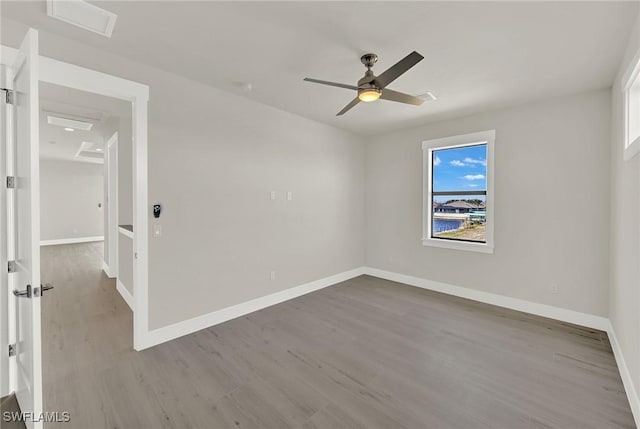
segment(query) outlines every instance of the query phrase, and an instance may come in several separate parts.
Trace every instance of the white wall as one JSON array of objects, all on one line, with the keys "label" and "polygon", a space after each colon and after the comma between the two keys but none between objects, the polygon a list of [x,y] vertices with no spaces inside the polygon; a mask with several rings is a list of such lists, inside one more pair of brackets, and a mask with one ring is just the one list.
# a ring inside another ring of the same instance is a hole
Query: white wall
[{"label": "white wall", "polygon": [[[164,208],[162,217],[156,221],[147,207],[151,225],[161,222],[164,236],[155,239],[149,230],[149,263],[150,329],[157,328],[355,268],[363,266],[364,170],[364,143],[361,137],[288,113],[104,52],[97,56],[94,48],[41,30],[40,35],[40,54],[150,85],[149,120],[149,203],[161,202]],[[16,47],[26,30],[24,25],[3,18],[3,44]],[[288,203],[282,198],[287,191],[293,191],[294,199]],[[276,201],[268,200],[271,190],[278,192]],[[270,280],[270,271],[276,271],[276,280]]]},{"label": "white wall", "polygon": [[[602,316],[607,316],[608,286],[608,233],[609,211],[606,196],[609,190],[610,91],[601,90],[423,126],[372,138],[366,147],[366,261],[368,266],[450,284]],[[421,144],[423,140],[480,131],[496,129],[495,157],[495,251],[492,255],[422,246],[422,241],[422,155]],[[551,294],[551,282],[559,284],[559,294]]]},{"label": "white wall", "polygon": [[623,103],[621,89],[621,77],[635,54],[640,51],[640,15],[639,15],[618,75],[612,89],[611,184],[610,194],[611,220],[611,268],[609,306],[609,315],[632,378],[636,391],[640,391],[640,273],[639,269],[640,251],[640,230],[638,223],[640,216],[640,154],[627,161],[623,161]]},{"label": "white wall", "polygon": [[42,159],[40,163],[41,207],[41,241],[100,236],[104,236],[103,207],[97,207],[103,204],[103,168],[102,164],[96,164],[73,161],[63,161]]},{"label": "white wall", "polygon": [[[118,201],[118,223],[121,225],[129,225],[133,224],[133,154],[131,103],[127,107],[127,112],[123,112],[118,122]],[[106,140],[111,136],[107,136]]]},{"label": "white wall", "polygon": [[[163,211],[160,219],[151,219],[150,225],[161,224],[164,230],[161,238],[150,238],[150,268],[151,329],[209,312],[362,266],[364,261],[362,227],[364,215],[364,148],[362,139],[346,132],[228,94],[185,80],[166,77],[164,86],[180,89],[180,98],[154,89],[161,87],[151,82],[149,145],[149,204],[162,203]],[[271,191],[278,193],[275,202],[268,199]],[[293,192],[293,201],[287,201],[285,197],[287,191]],[[276,280],[270,280],[270,271],[276,271]]]}]

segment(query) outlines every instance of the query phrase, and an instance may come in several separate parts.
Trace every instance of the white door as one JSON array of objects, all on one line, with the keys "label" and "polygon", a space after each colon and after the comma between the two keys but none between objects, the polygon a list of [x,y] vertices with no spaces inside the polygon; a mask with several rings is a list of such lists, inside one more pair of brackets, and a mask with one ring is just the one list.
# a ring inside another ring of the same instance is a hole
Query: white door
[{"label": "white door", "polygon": [[12,108],[14,134],[7,144],[12,146],[15,161],[13,174],[16,178],[15,189],[9,192],[15,212],[13,218],[13,226],[8,230],[9,242],[13,243],[12,253],[16,263],[16,272],[10,275],[10,287],[14,289],[15,309],[16,368],[15,391],[22,412],[26,414],[26,423],[28,428],[41,428],[43,424],[40,420],[43,409],[41,356],[40,269],[40,252],[39,243],[40,229],[39,184],[39,135],[38,116],[39,112],[38,85],[38,32],[30,28],[24,39],[13,67],[13,79],[14,101]]}]

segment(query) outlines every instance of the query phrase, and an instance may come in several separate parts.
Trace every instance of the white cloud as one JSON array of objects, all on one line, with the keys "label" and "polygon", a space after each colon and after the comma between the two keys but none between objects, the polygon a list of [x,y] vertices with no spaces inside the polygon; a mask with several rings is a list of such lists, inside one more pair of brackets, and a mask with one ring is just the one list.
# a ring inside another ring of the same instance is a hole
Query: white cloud
[{"label": "white cloud", "polygon": [[454,160],[449,163],[454,166],[461,167],[465,166],[466,165],[462,162],[458,160]]},{"label": "white cloud", "polygon": [[480,164],[486,167],[487,164],[486,159],[475,159],[468,157],[464,159],[464,162],[468,164]]},{"label": "white cloud", "polygon": [[480,180],[485,178],[485,176],[481,174],[476,174],[478,175],[467,175],[463,176],[464,179],[469,180]]},{"label": "white cloud", "polygon": [[478,184],[469,184],[466,186],[470,187],[475,188],[473,187],[478,187]]},{"label": "white cloud", "polygon": [[441,164],[441,159],[436,155],[434,162],[433,161],[434,166],[437,166]]}]

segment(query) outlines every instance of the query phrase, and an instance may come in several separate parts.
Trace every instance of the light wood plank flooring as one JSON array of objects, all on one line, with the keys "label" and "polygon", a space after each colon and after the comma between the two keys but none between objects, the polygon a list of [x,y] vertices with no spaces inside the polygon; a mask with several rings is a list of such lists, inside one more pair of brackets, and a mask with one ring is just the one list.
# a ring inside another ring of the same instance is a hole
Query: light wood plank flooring
[{"label": "light wood plank flooring", "polygon": [[363,276],[138,353],[132,350],[132,314],[115,289],[115,283],[101,272],[102,243],[42,247],[43,281],[54,282],[56,289],[43,297],[45,408],[50,411],[70,411],[71,423],[58,425],[67,428],[361,428],[365,429],[386,428],[631,428],[635,425],[606,333]]}]

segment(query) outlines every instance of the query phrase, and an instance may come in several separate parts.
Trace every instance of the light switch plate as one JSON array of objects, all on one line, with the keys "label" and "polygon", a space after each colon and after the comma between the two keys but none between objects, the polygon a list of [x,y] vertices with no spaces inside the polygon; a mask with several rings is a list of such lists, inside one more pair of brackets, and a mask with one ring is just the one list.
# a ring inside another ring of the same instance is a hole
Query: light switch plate
[{"label": "light switch plate", "polygon": [[270,194],[270,199],[272,200],[276,200],[276,193],[275,191],[271,191]]}]

